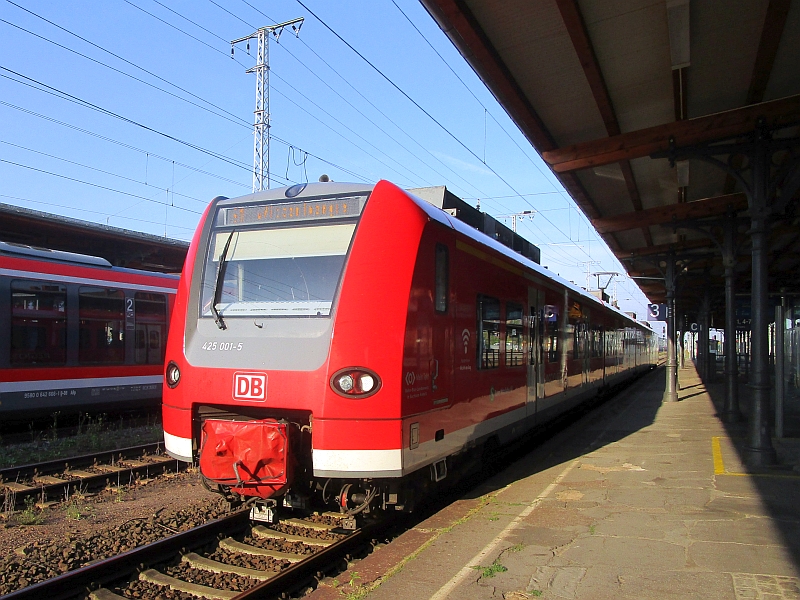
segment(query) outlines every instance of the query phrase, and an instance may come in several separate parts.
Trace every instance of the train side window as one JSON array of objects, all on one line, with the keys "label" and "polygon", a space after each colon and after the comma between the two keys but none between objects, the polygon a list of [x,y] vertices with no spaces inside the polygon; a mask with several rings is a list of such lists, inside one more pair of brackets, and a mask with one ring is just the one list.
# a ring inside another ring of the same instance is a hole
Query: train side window
[{"label": "train side window", "polygon": [[92,364],[103,363],[122,363],[124,359],[124,342],[125,300],[123,290],[97,287],[80,287],[79,292],[79,316],[80,320],[79,337],[79,362]]},{"label": "train side window", "polygon": [[583,306],[578,302],[570,299],[568,310],[568,333],[572,331],[573,345],[572,349],[573,353],[572,359],[581,359],[586,358],[587,354],[586,349],[586,321]]},{"label": "train side window", "polygon": [[506,321],[505,366],[519,366],[524,365],[525,359],[525,339],[523,327],[523,307],[518,304],[510,302],[506,304]]},{"label": "train side window", "polygon": [[603,356],[604,348],[603,337],[604,339],[604,334],[602,326],[596,325],[592,327],[591,334],[591,358],[598,358]]},{"label": "train side window", "polygon": [[10,363],[15,366],[24,366],[66,364],[66,303],[67,299],[66,286],[57,284],[34,281],[11,281],[11,344]]},{"label": "train side window", "polygon": [[135,350],[134,363],[139,364],[159,364],[163,362],[165,354],[164,340],[166,331],[167,308],[166,295],[138,292],[134,294],[135,308]]},{"label": "train side window", "polygon": [[555,363],[559,361],[560,318],[559,307],[553,304],[545,305],[544,314],[544,325],[545,335],[544,339],[545,351],[548,363]]},{"label": "train side window", "polygon": [[435,251],[435,310],[442,313],[448,311],[449,275],[449,255],[447,246],[437,243]]},{"label": "train side window", "polygon": [[501,338],[500,301],[496,298],[485,296],[478,296],[477,307],[477,344],[478,358],[477,363],[479,369],[489,369],[499,367]]}]

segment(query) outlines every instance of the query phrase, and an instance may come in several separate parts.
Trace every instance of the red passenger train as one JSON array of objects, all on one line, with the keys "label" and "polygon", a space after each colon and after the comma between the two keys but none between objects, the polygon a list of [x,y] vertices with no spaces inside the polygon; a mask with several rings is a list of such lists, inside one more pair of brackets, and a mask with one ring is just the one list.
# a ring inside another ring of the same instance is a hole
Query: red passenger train
[{"label": "red passenger train", "polygon": [[184,462],[197,459],[204,479],[223,493],[252,498],[262,506],[309,507],[316,499],[352,513],[380,509],[409,509],[418,495],[454,471],[464,457],[480,456],[482,449],[509,442],[610,386],[656,364],[655,335],[646,327],[436,207],[382,180],[373,187],[335,183],[306,184],[229,199],[218,197],[209,206],[190,247],[181,280],[167,348],[163,416],[166,450]]},{"label": "red passenger train", "polygon": [[5,419],[27,418],[56,411],[69,412],[85,411],[104,412],[129,407],[158,406],[163,380],[163,368],[168,324],[179,276],[114,267],[103,258],[0,242],[0,414]]}]

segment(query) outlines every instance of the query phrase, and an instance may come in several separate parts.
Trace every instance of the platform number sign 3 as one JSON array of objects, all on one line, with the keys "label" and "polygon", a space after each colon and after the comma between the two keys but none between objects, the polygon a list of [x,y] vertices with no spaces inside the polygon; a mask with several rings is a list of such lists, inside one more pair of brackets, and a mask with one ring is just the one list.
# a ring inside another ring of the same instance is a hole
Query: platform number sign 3
[{"label": "platform number sign 3", "polygon": [[648,314],[647,321],[667,321],[667,304],[648,304]]},{"label": "platform number sign 3", "polygon": [[267,382],[267,377],[266,373],[237,372],[234,375],[233,399],[253,401],[266,400]]}]

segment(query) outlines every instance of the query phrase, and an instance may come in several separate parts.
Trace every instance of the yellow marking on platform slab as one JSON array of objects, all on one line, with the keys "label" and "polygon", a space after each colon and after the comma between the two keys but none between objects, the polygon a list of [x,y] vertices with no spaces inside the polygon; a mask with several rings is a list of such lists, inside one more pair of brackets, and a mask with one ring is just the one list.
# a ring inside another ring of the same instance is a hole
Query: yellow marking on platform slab
[{"label": "yellow marking on platform slab", "polygon": [[725,469],[721,449],[720,441],[720,437],[716,436],[712,438],[712,451],[714,467],[714,471],[715,475],[720,475],[725,474]]},{"label": "yellow marking on platform slab", "polygon": [[725,469],[720,442],[721,436],[714,436],[712,439],[712,452],[714,467],[714,475],[721,475],[747,477],[773,478],[782,479],[795,479],[800,478],[798,475],[788,475],[768,473],[752,473],[730,472]]}]

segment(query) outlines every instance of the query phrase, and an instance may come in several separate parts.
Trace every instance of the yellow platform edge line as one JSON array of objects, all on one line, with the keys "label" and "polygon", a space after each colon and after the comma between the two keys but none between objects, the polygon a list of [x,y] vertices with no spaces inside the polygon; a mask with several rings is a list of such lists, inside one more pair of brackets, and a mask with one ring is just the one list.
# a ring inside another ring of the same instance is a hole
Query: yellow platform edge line
[{"label": "yellow platform edge line", "polygon": [[722,455],[720,440],[721,436],[714,436],[712,439],[712,452],[714,467],[714,475],[722,475],[746,477],[772,478],[777,479],[799,479],[800,475],[788,475],[768,473],[748,473],[730,472],[726,471]]},{"label": "yellow platform edge line", "polygon": [[714,475],[722,475],[726,473],[723,460],[719,436],[714,436],[712,439],[712,452],[714,467]]}]

